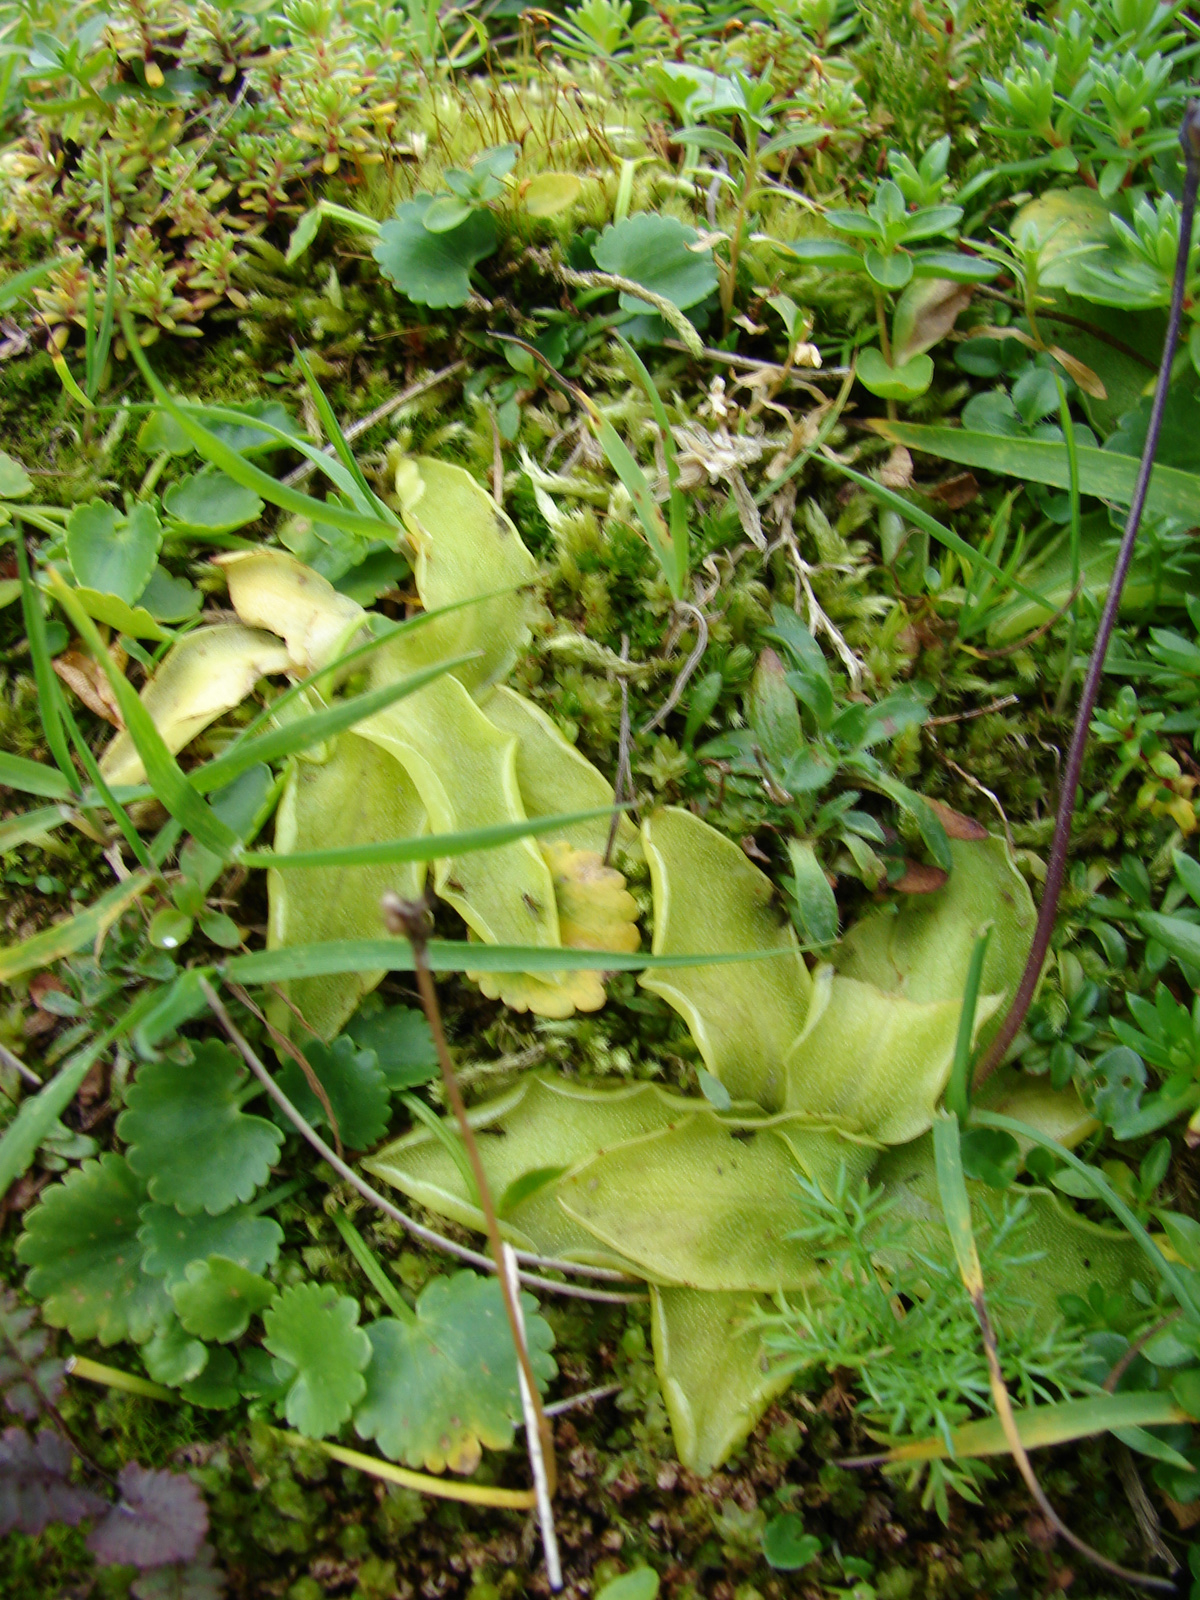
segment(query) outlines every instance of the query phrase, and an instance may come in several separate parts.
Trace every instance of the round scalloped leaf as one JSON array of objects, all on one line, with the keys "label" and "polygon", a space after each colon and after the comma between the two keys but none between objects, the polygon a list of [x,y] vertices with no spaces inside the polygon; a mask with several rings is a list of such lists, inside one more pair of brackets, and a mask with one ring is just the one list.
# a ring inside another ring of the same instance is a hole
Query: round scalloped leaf
[{"label": "round scalloped leaf", "polygon": [[277,1259],[284,1232],[273,1219],[256,1216],[240,1207],[213,1217],[204,1212],[184,1217],[173,1206],[152,1204],[142,1208],[139,1238],[144,1247],[143,1270],[153,1276],[165,1278],[167,1290],[186,1277],[188,1264],[217,1254],[253,1273],[261,1273]]},{"label": "round scalloped leaf", "polygon": [[96,1495],[69,1482],[73,1454],[63,1439],[51,1429],[43,1428],[34,1439],[22,1427],[12,1426],[0,1434],[0,1538],[15,1530],[35,1538],[52,1522],[74,1526],[104,1510],[108,1503]]},{"label": "round scalloped leaf", "polygon": [[[644,211],[605,228],[592,253],[600,270],[628,278],[686,310],[707,298],[719,285],[711,248],[698,251],[688,248],[700,239],[696,230],[673,217]],[[621,303],[624,308],[645,313],[647,303],[622,292]]]},{"label": "round scalloped leaf", "polygon": [[447,231],[435,232],[426,229],[424,216],[434,202],[432,195],[421,195],[398,206],[394,217],[383,223],[372,252],[382,272],[398,291],[415,303],[435,307],[464,306],[470,297],[470,270],[497,248],[496,222],[487,210],[473,210],[463,222]]},{"label": "round scalloped leaf", "polygon": [[88,1548],[101,1565],[132,1565],[144,1568],[191,1560],[198,1554],[208,1529],[208,1512],[198,1487],[185,1475],[162,1470],[145,1469],[133,1460],[122,1467],[118,1480],[122,1498],[94,1528],[88,1539]]},{"label": "round scalloped leaf", "polygon": [[164,499],[164,509],[177,525],[172,532],[230,532],[258,519],[263,512],[263,502],[255,492],[237,483],[221,471],[207,467],[178,481],[167,492]]},{"label": "round scalloped leaf", "polygon": [[394,1006],[369,1014],[360,1011],[347,1025],[346,1032],[360,1049],[374,1051],[378,1067],[390,1092],[416,1087],[428,1082],[438,1074],[438,1059],[430,1027],[423,1013],[411,1007]]},{"label": "round scalloped leaf", "polygon": [[[512,1443],[514,1423],[522,1417],[516,1357],[498,1283],[467,1270],[433,1280],[419,1295],[411,1324],[388,1318],[372,1323],[366,1331],[373,1353],[366,1375],[366,1397],[355,1414],[355,1427],[362,1438],[375,1438],[386,1456],[434,1471],[472,1472],[479,1461],[482,1447],[506,1448]],[[523,1295],[527,1342],[534,1373],[543,1387],[555,1373],[557,1367],[549,1352],[554,1340],[550,1327],[537,1313],[533,1296]]]},{"label": "round scalloped leaf", "polygon": [[151,1569],[134,1580],[129,1591],[135,1600],[219,1600],[227,1593],[224,1575],[214,1564],[214,1552],[211,1545],[204,1544],[194,1562],[174,1563]]},{"label": "round scalloped leaf", "polygon": [[[372,1050],[357,1048],[353,1040],[343,1035],[328,1046],[315,1041],[304,1046],[303,1054],[328,1097],[342,1142],[349,1149],[364,1149],[375,1143],[388,1129],[390,1102],[387,1084]],[[328,1124],[327,1113],[297,1062],[289,1058],[278,1075],[279,1086],[306,1119],[314,1125]]]},{"label": "round scalloped leaf", "polygon": [[21,464],[6,452],[0,450],[0,498],[5,499],[21,498],[30,493],[33,487],[32,481]]},{"label": "round scalloped leaf", "polygon": [[129,1166],[146,1180],[152,1199],[173,1205],[186,1216],[205,1210],[215,1216],[239,1202],[247,1202],[268,1178],[284,1135],[270,1122],[240,1110],[247,1074],[227,1047],[211,1041],[195,1047],[193,1063],[182,1065],[167,1061],[144,1064],[127,1095],[128,1108],[117,1121],[117,1134],[128,1143]]},{"label": "round scalloped leaf", "polygon": [[277,1291],[266,1279],[225,1258],[213,1256],[189,1265],[185,1280],[174,1285],[170,1293],[180,1322],[186,1331],[202,1339],[229,1342],[245,1334],[252,1316],[265,1309],[275,1299]]},{"label": "round scalloped leaf", "polygon": [[84,1164],[46,1192],[40,1204],[29,1215],[17,1249],[18,1258],[32,1269],[25,1280],[28,1291],[42,1302],[42,1318],[52,1326],[65,1327],[76,1340],[95,1338],[107,1346],[127,1338],[142,1344],[171,1319],[171,1307],[160,1280],[148,1276],[141,1268],[142,1248],[138,1238],[139,1213],[146,1200],[145,1190],[125,1158],[111,1153]]},{"label": "round scalloped leaf", "polygon": [[209,1359],[209,1353],[204,1344],[189,1335],[176,1319],[160,1331],[141,1349],[142,1360],[150,1377],[156,1382],[173,1387],[179,1387],[196,1379],[203,1371]]},{"label": "round scalloped leaf", "polygon": [[286,1289],[264,1316],[265,1348],[297,1370],[285,1402],[285,1415],[292,1426],[311,1438],[321,1438],[339,1430],[367,1391],[363,1373],[372,1357],[372,1343],[358,1324],[359,1308],[357,1301],[339,1294],[331,1287],[306,1282]]},{"label": "round scalloped leaf", "polygon": [[136,503],[126,517],[106,502],[95,500],[75,508],[66,527],[66,552],[73,576],[80,586],[114,596],[132,606],[145,588],[155,568],[163,531],[151,505]]}]

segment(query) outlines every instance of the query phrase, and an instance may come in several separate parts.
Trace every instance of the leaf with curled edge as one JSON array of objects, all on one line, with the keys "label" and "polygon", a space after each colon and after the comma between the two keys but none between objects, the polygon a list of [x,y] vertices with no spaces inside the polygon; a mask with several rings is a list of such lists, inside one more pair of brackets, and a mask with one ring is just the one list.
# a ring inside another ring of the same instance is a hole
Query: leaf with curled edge
[{"label": "leaf with curled edge", "polygon": [[285,1400],[285,1413],[291,1425],[311,1438],[322,1438],[340,1428],[367,1391],[363,1373],[371,1359],[372,1347],[366,1333],[358,1327],[359,1305],[353,1298],[338,1295],[333,1287],[307,1282],[287,1288],[264,1314],[265,1348],[275,1356],[295,1368],[296,1374]]},{"label": "leaf with curled edge", "polygon": [[271,1304],[278,1292],[265,1278],[219,1256],[212,1256],[204,1260],[190,1263],[184,1280],[173,1285],[171,1293],[177,1314],[185,1330],[201,1339],[228,1342],[241,1337],[247,1330],[251,1317]]},{"label": "leaf with curled edge", "polygon": [[[433,1471],[473,1472],[484,1448],[509,1448],[521,1410],[516,1357],[498,1282],[467,1270],[432,1280],[420,1293],[411,1322],[385,1317],[366,1328],[373,1354],[366,1372],[366,1394],[355,1414],[355,1427],[362,1438],[377,1440],[385,1456]],[[549,1353],[554,1337],[531,1295],[522,1295],[527,1342],[533,1372],[542,1388],[558,1370]]]},{"label": "leaf with curled edge", "polygon": [[74,1526],[107,1508],[106,1500],[67,1481],[73,1455],[64,1441],[53,1430],[43,1429],[33,1438],[22,1427],[12,1426],[0,1434],[0,1537],[14,1531],[37,1537],[52,1522]]},{"label": "leaf with curled edge", "polygon": [[140,1211],[146,1200],[145,1188],[124,1158],[111,1153],[86,1163],[46,1191],[40,1204],[29,1214],[16,1251],[18,1259],[31,1268],[26,1280],[27,1291],[42,1302],[42,1318],[53,1327],[65,1327],[75,1339],[97,1339],[107,1346],[126,1338],[142,1344],[171,1319],[172,1310],[160,1280],[143,1273],[138,1232]]},{"label": "leaf with curled edge", "polygon": [[205,1211],[214,1216],[250,1199],[267,1180],[284,1136],[272,1123],[241,1110],[248,1075],[225,1045],[212,1041],[195,1046],[193,1062],[183,1065],[167,1060],[143,1064],[127,1094],[127,1109],[117,1121],[117,1134],[127,1142],[129,1166],[146,1181],[152,1199],[175,1206],[185,1216]]},{"label": "leaf with curled edge", "polygon": [[135,1461],[124,1464],[117,1478],[122,1497],[94,1527],[86,1543],[99,1565],[132,1565],[143,1569],[194,1560],[201,1548],[208,1530],[208,1513],[200,1490],[187,1476],[162,1470],[146,1469]]}]

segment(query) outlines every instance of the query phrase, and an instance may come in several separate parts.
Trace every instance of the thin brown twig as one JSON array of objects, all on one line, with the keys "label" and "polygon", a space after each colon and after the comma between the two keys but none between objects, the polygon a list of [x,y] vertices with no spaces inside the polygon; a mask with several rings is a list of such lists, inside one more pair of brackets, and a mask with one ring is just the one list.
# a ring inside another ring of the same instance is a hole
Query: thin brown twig
[{"label": "thin brown twig", "polygon": [[1005,709],[1009,706],[1017,703],[1019,698],[1016,694],[1009,694],[999,698],[988,705],[963,712],[926,719],[923,726],[928,728],[955,724],[974,719]]},{"label": "thin brown twig", "polygon": [[504,1245],[493,1200],[476,1139],[459,1087],[445,1037],[439,1003],[426,948],[431,925],[426,902],[406,900],[389,891],[382,899],[383,914],[392,932],[406,936],[413,952],[415,974],[421,999],[434,1040],[446,1095],[455,1116],[475,1181],[518,1362],[527,1386],[543,1454],[549,1495],[552,1499],[558,1485],[553,1433],[543,1411],[537,1382],[531,1364],[518,1302],[504,1265]]},{"label": "thin brown twig", "polygon": [[970,654],[982,659],[1000,659],[1013,654],[1035,642],[1046,634],[1071,609],[1082,590],[1083,582],[1082,577],[1072,591],[1066,602],[1039,626],[1021,639],[1003,647],[989,648],[972,646],[960,641],[960,647]]},{"label": "thin brown twig", "polygon": [[671,690],[666,699],[655,714],[640,727],[639,734],[645,735],[661,724],[677,704],[688,682],[700,663],[708,647],[709,637],[707,619],[702,610],[691,602],[680,599],[675,602],[676,609],[689,613],[695,620],[697,628],[697,642],[676,678]]},{"label": "thin brown twig", "polygon": [[[1039,308],[1036,314],[1040,320],[1054,321],[1077,328],[1088,333],[1134,360],[1151,371],[1155,371],[1155,363],[1126,342],[1102,329],[1098,325],[1068,313],[1051,311]],[[1024,309],[1025,302],[984,285],[979,285],[975,292],[1018,309]]]},{"label": "thin brown twig", "polygon": [[1131,1343],[1114,1364],[1104,1381],[1102,1388],[1105,1392],[1114,1393],[1122,1377],[1147,1343],[1163,1329],[1183,1315],[1182,1308],[1178,1308],[1165,1316]]},{"label": "thin brown twig", "polygon": [[228,986],[239,1001],[266,1029],[277,1048],[287,1054],[301,1070],[309,1086],[321,1105],[327,1119],[338,1157],[342,1157],[344,1153],[339,1126],[328,1094],[313,1068],[293,1041],[272,1024],[262,1010],[255,1004],[242,986],[231,982]]},{"label": "thin brown twig", "polygon": [[[231,1018],[227,1009],[205,977],[200,977],[199,987],[227,1037],[291,1123],[323,1160],[366,1200],[420,1241],[482,1270],[496,1272],[496,1265],[490,1257],[459,1244],[416,1221],[395,1206],[363,1179],[316,1132],[279,1087]],[[569,1297],[608,1303],[629,1303],[646,1300],[645,1294],[628,1294],[595,1290],[572,1284],[562,1284],[535,1274],[522,1272],[522,1280],[526,1285]],[[590,1271],[584,1267],[553,1263],[559,1270]]]}]

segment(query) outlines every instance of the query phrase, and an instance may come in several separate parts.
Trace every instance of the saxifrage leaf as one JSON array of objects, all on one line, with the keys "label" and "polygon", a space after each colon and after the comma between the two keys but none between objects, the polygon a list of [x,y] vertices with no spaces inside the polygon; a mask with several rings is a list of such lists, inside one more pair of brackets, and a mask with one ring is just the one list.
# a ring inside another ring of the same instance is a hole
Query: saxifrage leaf
[{"label": "saxifrage leaf", "polygon": [[16,1250],[19,1259],[32,1268],[25,1283],[30,1293],[43,1302],[43,1319],[53,1326],[65,1327],[75,1339],[96,1338],[106,1346],[127,1338],[141,1344],[172,1315],[161,1281],[142,1272],[138,1231],[140,1210],[147,1198],[143,1186],[124,1157],[110,1153],[86,1163],[50,1189],[30,1216]]},{"label": "saxifrage leaf", "polygon": [[377,1064],[388,1090],[393,1092],[422,1085],[438,1074],[438,1060],[431,1030],[424,1014],[411,1007],[393,1006],[368,1016],[356,1015],[347,1026],[347,1034],[361,1049],[374,1051]]},{"label": "saxifrage leaf", "polygon": [[444,232],[432,232],[424,226],[424,217],[434,198],[427,194],[401,204],[393,218],[383,223],[372,252],[381,270],[397,290],[417,304],[440,307],[465,305],[470,295],[470,269],[495,250],[497,242],[496,225],[489,211],[475,209],[461,224]]},{"label": "saxifrage leaf", "polygon": [[185,1217],[169,1205],[150,1204],[141,1210],[142,1223],[138,1236],[144,1248],[143,1271],[164,1279],[167,1290],[185,1277],[189,1263],[214,1255],[223,1257],[254,1273],[261,1273],[276,1260],[283,1235],[280,1225],[270,1218],[258,1217],[238,1206],[214,1217],[204,1212]]},{"label": "saxifrage leaf", "polygon": [[[387,1131],[390,1102],[388,1088],[373,1051],[357,1048],[353,1040],[343,1035],[328,1046],[315,1041],[304,1046],[303,1054],[327,1094],[342,1142],[350,1149],[363,1149],[375,1143]],[[278,1075],[279,1086],[308,1121],[316,1126],[329,1121],[323,1106],[298,1064],[289,1058]]]},{"label": "saxifrage leaf", "polygon": [[371,1359],[372,1343],[358,1325],[359,1307],[355,1300],[339,1294],[331,1287],[308,1282],[288,1288],[264,1315],[265,1348],[297,1370],[285,1401],[285,1413],[289,1424],[310,1437],[320,1438],[339,1429],[367,1391],[363,1373]]},{"label": "saxifrage leaf", "polygon": [[88,1539],[88,1547],[101,1565],[132,1565],[145,1568],[196,1558],[208,1529],[207,1508],[198,1489],[186,1475],[141,1467],[135,1460],[124,1464],[118,1477],[121,1499],[102,1521],[97,1523]]},{"label": "saxifrage leaf", "polygon": [[173,1563],[153,1569],[134,1580],[130,1591],[136,1600],[220,1600],[226,1589],[224,1574],[213,1564],[214,1552],[211,1545],[205,1544],[201,1548],[195,1560],[185,1563]]},{"label": "saxifrage leaf", "polygon": [[[516,1357],[498,1283],[467,1270],[433,1280],[419,1295],[412,1324],[387,1317],[366,1328],[373,1352],[366,1374],[366,1395],[355,1415],[355,1426],[361,1437],[377,1439],[387,1457],[433,1471],[473,1472],[484,1446],[500,1450],[512,1444],[514,1424],[521,1416]],[[538,1314],[533,1296],[524,1295],[526,1339],[534,1374],[543,1385],[557,1370],[550,1352],[554,1334]]]},{"label": "saxifrage leaf", "polygon": [[169,1061],[144,1064],[127,1095],[129,1109],[118,1119],[117,1132],[128,1145],[129,1166],[146,1180],[152,1199],[174,1205],[185,1216],[204,1210],[215,1216],[241,1201],[246,1203],[267,1179],[284,1137],[272,1123],[242,1111],[240,1103],[247,1075],[228,1048],[214,1041],[196,1046],[193,1063],[181,1066]]},{"label": "saxifrage leaf", "polygon": [[136,504],[126,516],[104,501],[95,500],[75,508],[66,527],[66,550],[72,573],[80,586],[116,596],[130,605],[141,595],[155,568],[163,534],[155,510],[145,502]]},{"label": "saxifrage leaf", "polygon": [[251,1317],[268,1306],[276,1297],[277,1291],[264,1277],[218,1255],[189,1264],[185,1279],[172,1287],[171,1294],[181,1324],[186,1331],[202,1339],[226,1342],[239,1338],[247,1330]]},{"label": "saxifrage leaf", "polygon": [[[673,217],[654,212],[642,212],[606,227],[594,248],[594,259],[603,271],[632,280],[684,310],[701,302],[717,289],[718,278],[711,249],[696,251],[689,248],[700,239],[696,230]],[[645,312],[646,303],[623,292],[620,300],[624,309]]]}]

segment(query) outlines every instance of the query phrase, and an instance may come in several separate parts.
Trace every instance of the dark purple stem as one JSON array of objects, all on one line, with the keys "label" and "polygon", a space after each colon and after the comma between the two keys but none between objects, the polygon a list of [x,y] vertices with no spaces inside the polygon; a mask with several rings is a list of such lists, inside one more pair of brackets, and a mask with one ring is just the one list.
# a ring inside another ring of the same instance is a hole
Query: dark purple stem
[{"label": "dark purple stem", "polygon": [[1050,858],[1030,953],[1014,998],[1000,1030],[976,1070],[973,1085],[977,1090],[998,1066],[1025,1019],[1049,949],[1069,851],[1071,825],[1085,750],[1106,656],[1133,554],[1161,429],[1181,324],[1200,167],[1200,101],[1190,100],[1186,109],[1180,133],[1186,168],[1180,215],[1180,236],[1168,322],[1149,425],[1127,521],[1081,695],[1063,779]]}]

